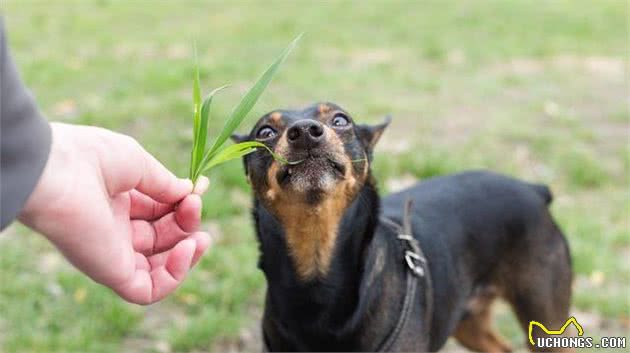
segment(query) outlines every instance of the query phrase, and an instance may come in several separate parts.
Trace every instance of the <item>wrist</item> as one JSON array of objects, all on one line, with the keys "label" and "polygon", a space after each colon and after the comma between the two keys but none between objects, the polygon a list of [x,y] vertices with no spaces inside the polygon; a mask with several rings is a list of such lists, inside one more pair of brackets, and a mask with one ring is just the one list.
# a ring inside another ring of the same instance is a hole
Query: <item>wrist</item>
[{"label": "wrist", "polygon": [[52,139],[50,151],[46,165],[36,185],[17,218],[27,226],[33,227],[43,212],[53,210],[72,183],[72,171],[68,168],[71,164],[72,156],[74,153],[72,148],[73,142],[70,135],[65,133],[65,128],[64,124],[54,123],[50,123]]}]

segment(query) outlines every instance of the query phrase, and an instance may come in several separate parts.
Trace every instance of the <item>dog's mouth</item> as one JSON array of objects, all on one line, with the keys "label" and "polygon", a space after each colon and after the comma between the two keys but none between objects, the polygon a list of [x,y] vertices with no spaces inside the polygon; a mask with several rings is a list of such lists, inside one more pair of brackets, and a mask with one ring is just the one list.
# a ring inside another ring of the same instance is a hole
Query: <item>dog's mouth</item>
[{"label": "dog's mouth", "polygon": [[309,154],[304,156],[298,156],[282,166],[276,176],[278,183],[281,187],[290,187],[298,191],[303,191],[318,190],[325,191],[331,188],[338,181],[345,179],[346,170],[346,166],[339,157],[331,155],[317,155]]}]

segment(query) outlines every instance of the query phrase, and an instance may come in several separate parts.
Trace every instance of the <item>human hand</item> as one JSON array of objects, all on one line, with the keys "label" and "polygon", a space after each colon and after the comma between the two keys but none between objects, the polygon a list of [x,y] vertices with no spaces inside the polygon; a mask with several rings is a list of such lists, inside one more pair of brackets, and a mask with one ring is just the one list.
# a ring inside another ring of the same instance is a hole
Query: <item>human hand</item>
[{"label": "human hand", "polygon": [[97,282],[109,287],[126,300],[138,304],[149,304],[160,300],[174,291],[210,244],[208,233],[198,232],[202,204],[200,196],[208,186],[208,179],[200,178],[194,191],[191,180],[177,178],[132,138],[104,129],[93,127],[52,123],[52,144],[48,162],[38,183],[19,216],[21,222],[47,237],[73,265]]}]

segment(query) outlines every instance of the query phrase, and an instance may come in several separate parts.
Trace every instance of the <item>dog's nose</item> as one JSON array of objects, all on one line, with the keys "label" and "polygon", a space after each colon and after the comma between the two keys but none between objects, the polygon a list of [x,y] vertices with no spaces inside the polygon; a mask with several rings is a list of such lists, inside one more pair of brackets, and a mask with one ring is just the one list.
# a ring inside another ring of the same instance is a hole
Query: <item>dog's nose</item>
[{"label": "dog's nose", "polygon": [[305,119],[295,122],[287,131],[287,137],[290,145],[297,148],[306,148],[306,149],[315,147],[323,140],[324,132],[322,124],[317,121]]}]

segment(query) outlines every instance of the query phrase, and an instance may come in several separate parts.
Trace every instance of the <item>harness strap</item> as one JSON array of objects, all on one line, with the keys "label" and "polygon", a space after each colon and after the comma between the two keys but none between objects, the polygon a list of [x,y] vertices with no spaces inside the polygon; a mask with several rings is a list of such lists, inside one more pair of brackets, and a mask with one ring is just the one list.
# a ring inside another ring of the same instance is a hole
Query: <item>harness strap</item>
[{"label": "harness strap", "polygon": [[381,216],[381,221],[389,225],[396,230],[398,234],[397,239],[401,241],[406,266],[408,270],[406,277],[406,292],[400,315],[395,327],[378,347],[377,351],[381,352],[386,351],[390,351],[405,326],[412,311],[417,288],[417,281],[418,277],[424,277],[427,288],[425,295],[425,324],[430,324],[433,312],[433,303],[432,298],[433,292],[431,276],[428,267],[428,262],[418,242],[412,235],[411,220],[411,215],[412,199],[407,199],[404,207],[402,227],[390,219]]}]

